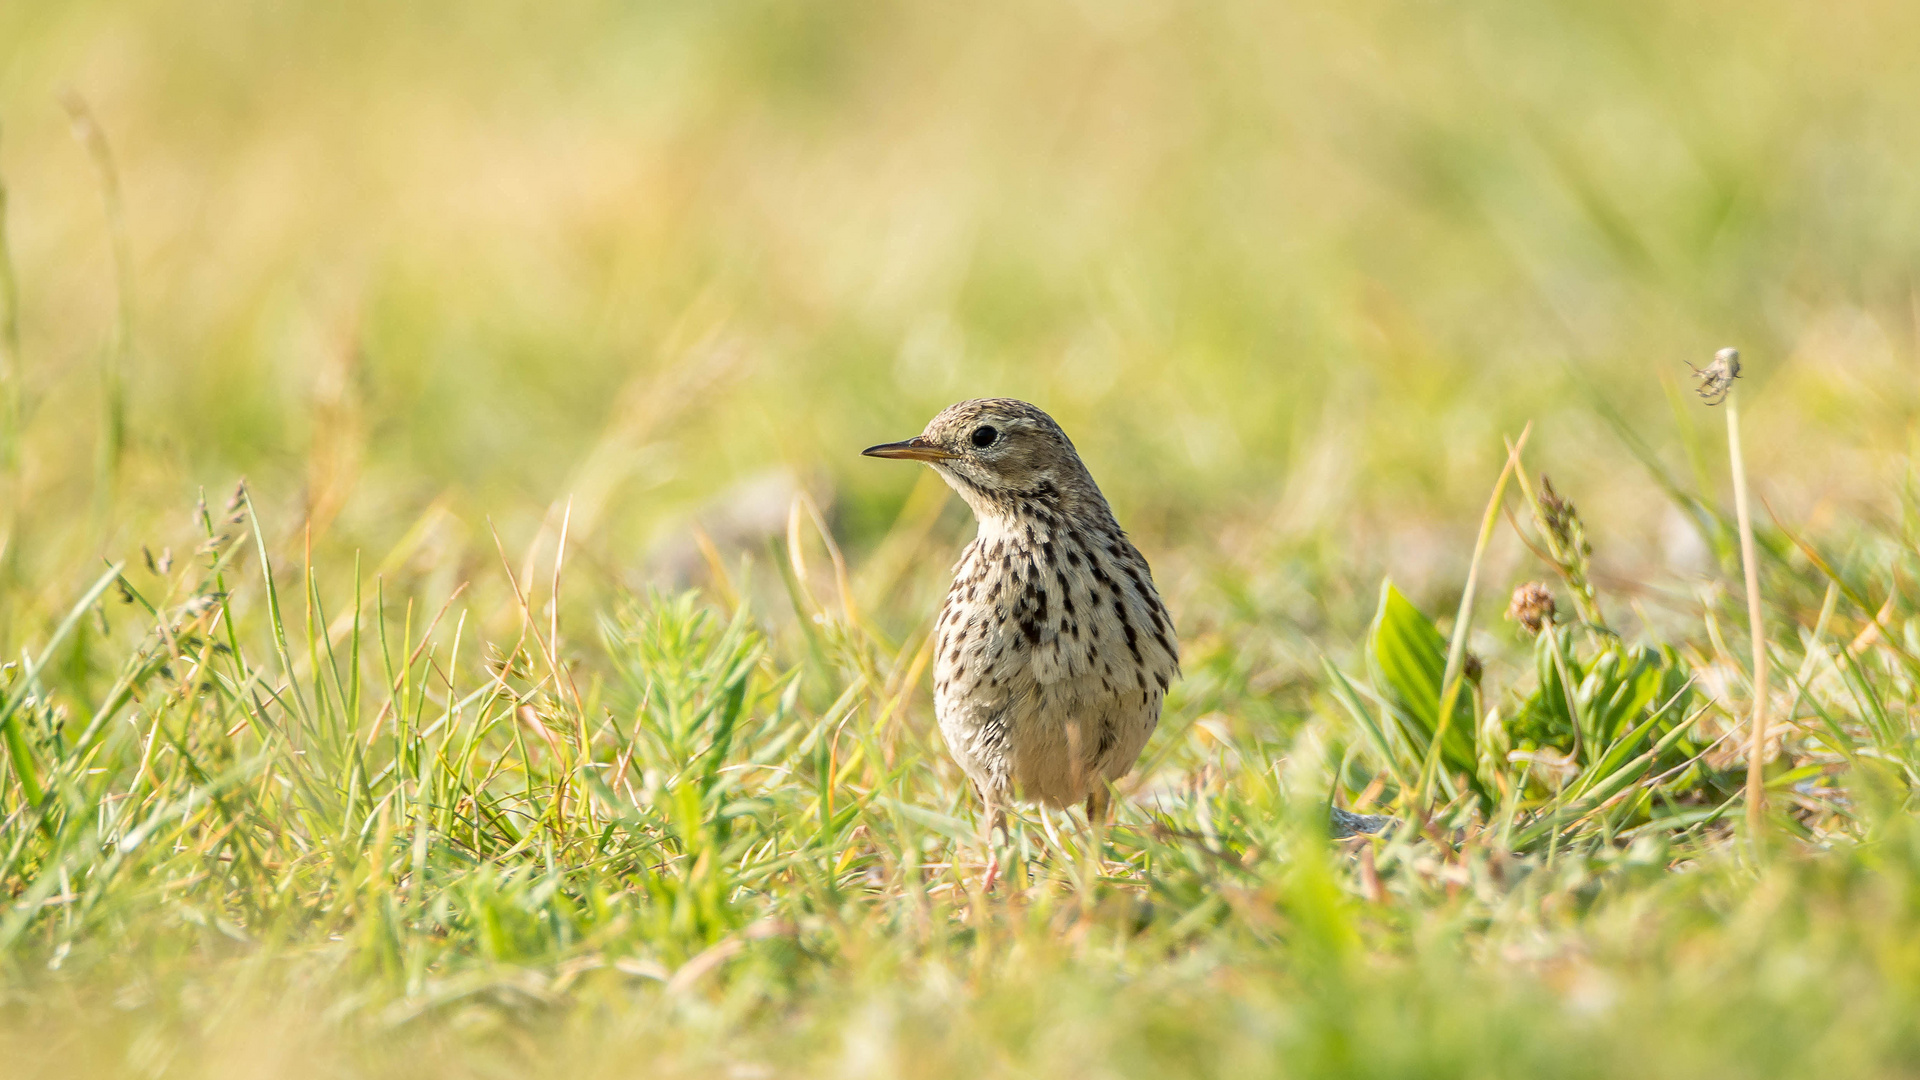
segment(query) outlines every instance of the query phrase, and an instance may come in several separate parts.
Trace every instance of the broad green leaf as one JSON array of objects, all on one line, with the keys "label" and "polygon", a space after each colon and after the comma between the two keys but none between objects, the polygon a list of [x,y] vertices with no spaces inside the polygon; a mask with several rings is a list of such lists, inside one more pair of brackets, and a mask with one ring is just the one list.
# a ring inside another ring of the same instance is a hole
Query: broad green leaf
[{"label": "broad green leaf", "polygon": [[[1370,635],[1370,655],[1376,687],[1407,738],[1424,759],[1436,734],[1448,643],[1432,622],[1389,582],[1383,582],[1380,605]],[[1477,762],[1471,695],[1461,694],[1441,748],[1447,768],[1473,775]]]}]

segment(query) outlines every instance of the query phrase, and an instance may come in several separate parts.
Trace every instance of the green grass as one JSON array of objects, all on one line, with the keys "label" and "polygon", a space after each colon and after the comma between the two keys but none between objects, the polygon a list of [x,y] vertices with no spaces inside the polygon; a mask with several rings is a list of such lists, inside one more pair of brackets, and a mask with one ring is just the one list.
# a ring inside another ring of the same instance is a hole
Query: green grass
[{"label": "green grass", "polygon": [[[515,5],[190,5],[0,5],[0,420],[0,1056],[14,1076],[569,1076],[1908,1075],[1920,1067],[1919,608],[1914,483],[1916,18],[1908,6],[1463,4],[974,5],[585,3],[531,17]],[[1106,833],[1029,809],[1014,825],[1008,881],[986,896],[971,794],[933,729],[925,634],[969,522],[933,477],[856,457],[959,397],[1026,396],[1060,416],[1155,568],[1181,632],[1185,673]],[[1720,415],[1690,397],[1686,363],[1743,348],[1742,412],[1772,674],[1765,834],[1745,834],[1746,612]],[[1548,581],[1560,616],[1535,636],[1498,617],[1516,584]],[[1400,817],[1389,836],[1332,843],[1327,800]],[[1478,557],[1475,530],[1515,436],[1534,425]]]},{"label": "green grass", "polygon": [[[170,569],[110,567],[6,681],[5,1028],[8,1050],[42,1069],[351,1074],[735,1069],[751,1073],[1384,1074],[1798,1072],[1880,1076],[1914,1053],[1920,830],[1910,808],[1916,765],[1910,644],[1870,635],[1836,565],[1814,625],[1773,640],[1793,721],[1770,768],[1771,832],[1757,847],[1734,834],[1741,756],[1737,658],[1711,650],[1711,622],[1691,641],[1629,645],[1597,625],[1570,619],[1482,668],[1456,726],[1435,740],[1447,638],[1390,586],[1365,647],[1369,676],[1329,667],[1300,714],[1262,714],[1233,630],[1188,642],[1188,671],[1117,822],[1098,844],[1065,815],[1023,817],[1007,885],[987,897],[967,789],[925,716],[923,631],[892,641],[857,614],[864,567],[840,585],[815,573],[823,535],[800,529],[774,562],[787,593],[784,611],[658,593],[613,604],[593,630],[555,622],[550,564],[495,571],[524,602],[516,631],[485,642],[464,607],[397,604],[377,577],[328,581],[272,551],[243,492],[202,521],[208,543]],[[1337,846],[1326,839],[1325,799],[1374,798],[1417,821],[1417,774],[1438,764],[1426,825]],[[1792,611],[1822,576],[1778,567],[1775,596]],[[1561,512],[1538,536],[1580,533]]]}]

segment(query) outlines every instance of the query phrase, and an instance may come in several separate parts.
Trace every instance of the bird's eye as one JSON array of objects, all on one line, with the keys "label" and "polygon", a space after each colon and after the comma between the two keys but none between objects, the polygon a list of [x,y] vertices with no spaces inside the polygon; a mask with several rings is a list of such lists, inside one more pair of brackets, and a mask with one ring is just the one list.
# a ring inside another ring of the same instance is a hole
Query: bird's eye
[{"label": "bird's eye", "polygon": [[993,426],[982,426],[971,432],[970,441],[974,447],[983,449],[993,444],[998,437],[998,432]]}]

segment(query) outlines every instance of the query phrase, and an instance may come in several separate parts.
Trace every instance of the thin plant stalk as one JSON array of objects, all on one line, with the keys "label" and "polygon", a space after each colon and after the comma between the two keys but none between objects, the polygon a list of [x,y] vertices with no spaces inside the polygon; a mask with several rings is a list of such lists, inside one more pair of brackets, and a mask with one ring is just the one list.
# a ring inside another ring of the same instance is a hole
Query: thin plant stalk
[{"label": "thin plant stalk", "polygon": [[20,347],[18,285],[12,261],[8,232],[8,192],[4,178],[0,176],[0,473],[12,473],[17,467],[23,417],[23,373]]},{"label": "thin plant stalk", "polygon": [[1423,807],[1427,790],[1438,768],[1444,744],[1460,694],[1479,572],[1502,506],[1507,485],[1519,466],[1520,457],[1531,430],[1530,422],[1512,446],[1506,463],[1493,489],[1477,539],[1468,574],[1454,622],[1441,684],[1442,691],[1434,735],[1413,802],[1414,807]]},{"label": "thin plant stalk", "polygon": [[101,374],[102,392],[102,427],[97,460],[97,493],[103,508],[111,499],[126,438],[126,407],[125,374],[131,349],[133,321],[133,268],[124,204],[117,169],[107,140],[85,99],[70,91],[61,97],[75,138],[83,145],[95,170],[104,206],[115,272],[117,307],[113,338],[103,357]]},{"label": "thin plant stalk", "polygon": [[1726,412],[1731,470],[1741,548],[1751,641],[1753,673],[1752,710],[1746,791],[1748,832],[1757,845],[1763,827],[1765,794],[1763,773],[1768,677],[1768,653],[1764,631],[1755,542],[1751,519],[1739,424],[1738,396],[1736,391],[1729,391]]},{"label": "thin plant stalk", "polygon": [[26,414],[23,363],[20,345],[18,284],[12,260],[8,231],[8,189],[0,176],[0,583],[12,582],[20,545],[18,535],[23,516],[22,507],[24,502],[22,452],[23,428]]}]

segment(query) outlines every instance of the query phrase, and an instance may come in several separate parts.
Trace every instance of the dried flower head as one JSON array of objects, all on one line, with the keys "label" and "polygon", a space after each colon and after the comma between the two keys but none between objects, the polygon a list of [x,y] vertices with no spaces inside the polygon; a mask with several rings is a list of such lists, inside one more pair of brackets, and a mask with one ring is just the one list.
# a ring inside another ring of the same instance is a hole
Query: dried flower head
[{"label": "dried flower head", "polygon": [[1536,635],[1553,622],[1557,612],[1555,601],[1547,585],[1540,582],[1528,582],[1515,588],[1507,614],[1508,619],[1516,622],[1529,634]]},{"label": "dried flower head", "polygon": [[1464,654],[1462,673],[1465,679],[1476,686],[1481,683],[1484,672],[1484,664],[1482,658],[1473,652],[1469,651]]},{"label": "dried flower head", "polygon": [[1712,363],[1704,369],[1689,366],[1698,381],[1696,392],[1710,406],[1720,404],[1731,390],[1733,381],[1740,376],[1739,354],[1737,349],[1729,347],[1718,350]]}]

